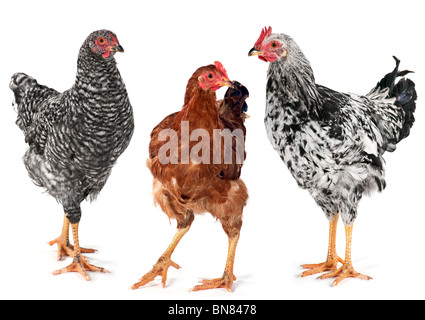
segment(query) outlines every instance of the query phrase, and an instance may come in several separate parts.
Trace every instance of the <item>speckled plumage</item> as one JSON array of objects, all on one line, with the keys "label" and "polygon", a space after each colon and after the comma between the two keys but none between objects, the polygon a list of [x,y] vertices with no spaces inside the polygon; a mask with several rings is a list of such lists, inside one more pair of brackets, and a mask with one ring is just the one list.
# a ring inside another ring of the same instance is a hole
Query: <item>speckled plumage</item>
[{"label": "speckled plumage", "polygon": [[416,92],[412,80],[402,78],[397,84],[396,77],[406,75],[409,71],[398,71],[399,62],[396,58],[397,65],[393,72],[386,75],[368,95],[362,95],[340,93],[315,83],[314,75],[309,62],[293,39],[283,34],[270,34],[267,39],[269,43],[274,39],[280,40],[286,50],[284,56],[270,63],[267,75],[265,124],[269,140],[287,166],[300,187],[308,190],[318,205],[322,208],[329,220],[339,212],[345,225],[351,225],[356,217],[358,203],[362,196],[376,190],[380,191],[385,188],[383,155],[385,151],[394,151],[397,143],[402,139],[408,136],[414,120],[413,113],[415,109]]},{"label": "speckled plumage", "polygon": [[15,97],[14,103],[18,113],[17,124],[23,132],[29,147],[24,156],[24,164],[32,180],[39,186],[43,187],[62,204],[66,215],[71,223],[79,222],[81,214],[80,203],[87,198],[94,199],[104,186],[116,161],[129,144],[134,129],[133,114],[125,86],[118,70],[112,53],[105,58],[93,49],[93,43],[100,35],[110,40],[116,35],[106,29],[91,33],[81,47],[78,57],[76,83],[68,90],[62,93],[42,85],[38,84],[36,80],[22,73],[15,74],[11,79],[10,88],[14,91]]}]

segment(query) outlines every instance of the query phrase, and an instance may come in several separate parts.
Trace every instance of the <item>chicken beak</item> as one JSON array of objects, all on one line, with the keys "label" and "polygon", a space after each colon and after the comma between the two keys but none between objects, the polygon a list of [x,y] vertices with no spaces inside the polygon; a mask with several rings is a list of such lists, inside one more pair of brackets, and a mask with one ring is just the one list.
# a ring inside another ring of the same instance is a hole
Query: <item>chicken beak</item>
[{"label": "chicken beak", "polygon": [[119,44],[114,44],[110,49],[111,52],[124,52],[124,51],[123,47]]},{"label": "chicken beak", "polygon": [[232,82],[229,80],[224,80],[222,81],[221,81],[217,83],[220,87],[224,86],[231,87],[233,88],[234,86],[233,82]]},{"label": "chicken beak", "polygon": [[255,47],[253,48],[249,51],[248,56],[262,55],[266,52],[265,51],[257,50]]}]

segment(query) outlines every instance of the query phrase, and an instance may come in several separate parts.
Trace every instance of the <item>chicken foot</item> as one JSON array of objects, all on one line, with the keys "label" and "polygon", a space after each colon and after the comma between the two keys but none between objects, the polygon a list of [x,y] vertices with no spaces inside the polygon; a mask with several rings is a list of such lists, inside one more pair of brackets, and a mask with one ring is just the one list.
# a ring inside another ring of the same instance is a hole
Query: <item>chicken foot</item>
[{"label": "chicken foot", "polygon": [[[69,220],[64,215],[64,220],[63,225],[62,232],[60,236],[53,240],[47,243],[51,246],[57,243],[57,250],[58,248],[57,257],[57,261],[62,260],[64,256],[68,256],[73,257],[74,255],[74,246],[70,244],[69,239]],[[80,252],[83,253],[93,253],[97,251],[96,249],[92,249],[80,248]]]},{"label": "chicken foot", "polygon": [[337,270],[338,262],[344,263],[344,260],[337,255],[336,250],[336,235],[337,227],[339,216],[339,214],[335,214],[332,220],[329,224],[329,241],[327,259],[325,262],[316,264],[305,264],[300,267],[311,270],[304,271],[301,275],[301,277],[305,277],[311,275],[328,271],[333,271]]},{"label": "chicken foot", "polygon": [[179,228],[169,246],[161,256],[153,267],[152,270],[147,273],[136,283],[130,289],[136,289],[147,284],[152,281],[158,276],[162,276],[162,286],[165,287],[166,283],[168,268],[171,266],[177,269],[180,269],[180,266],[171,260],[171,256],[182,237],[186,234],[190,227],[190,224],[184,228]]},{"label": "chicken foot", "polygon": [[355,278],[366,280],[373,279],[366,275],[356,272],[352,266],[351,255],[352,230],[352,228],[354,227],[352,225],[348,226],[345,226],[346,238],[346,246],[345,259],[342,267],[337,270],[324,274],[319,279],[324,279],[334,277],[336,277],[331,286],[336,286],[343,280],[350,277]]},{"label": "chicken foot", "polygon": [[236,278],[233,273],[233,269],[236,249],[239,238],[239,232],[237,235],[229,238],[229,242],[228,253],[224,272],[222,277],[210,280],[206,280],[200,281],[204,284],[195,286],[191,291],[195,291],[211,289],[216,288],[225,288],[228,292],[232,292],[232,286],[233,282]]},{"label": "chicken foot", "polygon": [[[89,264],[86,258],[81,255],[81,249],[79,245],[78,234],[78,223],[72,223],[71,226],[73,237],[74,243],[72,255],[74,261],[70,265],[64,268],[57,270],[52,273],[54,275],[70,272],[77,272],[82,275],[85,280],[91,280],[86,271],[95,271],[105,273],[109,273],[106,269]],[[66,250],[70,250],[69,246]],[[65,225],[64,228],[65,229]]]}]

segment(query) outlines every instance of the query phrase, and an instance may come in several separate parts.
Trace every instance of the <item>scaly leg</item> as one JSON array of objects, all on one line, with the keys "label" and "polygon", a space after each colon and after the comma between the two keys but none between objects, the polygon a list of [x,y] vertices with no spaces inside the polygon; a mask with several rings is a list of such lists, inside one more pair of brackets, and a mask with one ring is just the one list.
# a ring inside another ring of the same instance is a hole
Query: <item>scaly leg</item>
[{"label": "scaly leg", "polygon": [[346,243],[345,260],[342,267],[335,271],[330,272],[319,277],[322,279],[333,277],[337,277],[332,284],[332,286],[336,286],[343,280],[349,277],[362,279],[367,280],[373,279],[366,275],[361,274],[355,271],[352,265],[351,256],[352,229],[352,225],[345,227],[346,235]]},{"label": "scaly leg", "polygon": [[305,277],[311,275],[324,272],[325,271],[333,271],[337,269],[338,262],[343,263],[343,259],[338,256],[336,252],[336,235],[337,227],[339,216],[339,214],[335,214],[333,219],[329,225],[329,241],[327,259],[325,262],[317,264],[305,264],[300,267],[311,270],[304,271],[301,275],[301,277]]},{"label": "scaly leg", "polygon": [[[55,239],[49,242],[50,247],[51,246],[57,243],[58,252],[57,256],[57,260],[62,260],[63,256],[68,256],[73,257],[74,247],[74,246],[70,244],[69,239],[69,221],[64,214],[64,219],[62,231],[61,235]],[[80,248],[80,252],[85,253],[93,253],[97,251],[98,250],[92,249]]]},{"label": "scaly leg", "polygon": [[158,260],[154,266],[153,266],[152,270],[147,273],[136,283],[130,288],[136,289],[147,284],[156,278],[156,276],[162,276],[162,286],[165,287],[166,283],[168,268],[172,266],[177,269],[180,269],[180,266],[171,260],[171,256],[182,237],[186,234],[190,227],[190,223],[187,227],[179,229],[178,230],[170,244],[166,250]]},{"label": "scaly leg", "polygon": [[[92,265],[88,263],[86,258],[81,255],[81,249],[79,245],[78,232],[78,223],[72,223],[71,226],[73,236],[74,244],[74,249],[72,254],[73,258],[73,262],[67,267],[54,271],[53,274],[56,275],[68,272],[77,272],[81,274],[86,281],[91,280],[86,271],[96,271],[104,273],[110,272],[103,268]],[[65,225],[64,228],[65,230]]]},{"label": "scaly leg", "polygon": [[203,285],[198,285],[193,288],[192,291],[196,291],[217,288],[224,288],[230,292],[232,287],[233,282],[236,278],[233,273],[233,269],[236,249],[239,237],[239,232],[237,235],[229,238],[229,242],[228,253],[224,272],[222,277],[220,278],[209,280],[202,280]]}]

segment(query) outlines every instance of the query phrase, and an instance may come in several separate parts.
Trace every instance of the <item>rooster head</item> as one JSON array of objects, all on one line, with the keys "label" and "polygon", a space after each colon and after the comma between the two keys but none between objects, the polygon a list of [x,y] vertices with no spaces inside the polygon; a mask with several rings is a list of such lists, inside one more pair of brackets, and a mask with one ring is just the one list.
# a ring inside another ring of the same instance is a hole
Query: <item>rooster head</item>
[{"label": "rooster head", "polygon": [[117,52],[124,52],[124,48],[120,45],[116,35],[112,32],[107,30],[99,30],[90,34],[86,41],[87,41],[90,48],[93,54],[94,54],[100,58],[107,59],[113,56]]},{"label": "rooster head", "polygon": [[233,85],[229,78],[225,69],[221,63],[217,61],[215,61],[214,65],[210,65],[204,68],[200,69],[201,73],[198,77],[198,82],[200,87],[205,90],[210,90],[215,91],[224,86],[232,87]]},{"label": "rooster head", "polygon": [[265,28],[267,27],[263,28],[261,33],[253,48],[249,51],[248,56],[258,55],[259,59],[266,62],[273,62],[277,60],[286,58],[288,53],[287,48],[281,38],[280,40],[278,34],[272,34],[272,27]]}]

